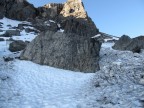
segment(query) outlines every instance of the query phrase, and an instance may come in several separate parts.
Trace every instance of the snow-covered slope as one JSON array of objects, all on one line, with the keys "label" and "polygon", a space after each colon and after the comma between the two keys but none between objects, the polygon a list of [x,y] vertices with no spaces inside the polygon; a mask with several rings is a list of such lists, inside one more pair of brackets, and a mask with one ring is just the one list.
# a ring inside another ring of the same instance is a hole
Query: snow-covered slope
[{"label": "snow-covered slope", "polygon": [[[5,33],[6,30],[15,30],[14,27],[17,27],[19,23],[20,24],[24,24],[31,25],[31,23],[29,22],[23,21],[19,21],[13,20],[6,18],[4,18],[0,20],[1,24],[2,22],[2,27],[0,29],[4,31],[2,32],[0,32],[0,35]],[[13,39],[16,40],[30,41],[34,39],[36,36],[36,34],[34,32],[28,33],[25,32],[25,30],[21,30],[20,34],[21,34],[20,38],[19,36],[13,36]],[[23,27],[26,28],[32,28],[34,27],[28,26]],[[4,37],[2,38],[8,39],[8,37]]]},{"label": "snow-covered slope", "polygon": [[9,108],[76,108],[80,105],[85,107],[84,97],[87,92],[88,91],[93,74],[89,74],[77,73],[74,72],[57,69],[51,67],[43,66],[38,65],[31,62],[26,61],[22,61],[16,60],[16,61],[9,63],[9,65],[5,64],[5,68],[3,69],[2,70],[0,74],[1,78],[0,87],[0,107]]},{"label": "snow-covered slope", "polygon": [[[143,69],[144,61],[144,53],[139,54],[130,52],[118,51],[111,49],[112,43],[104,43],[101,50],[100,57],[101,57],[100,62],[100,66],[101,70],[95,73],[90,73],[86,74],[86,73],[75,72],[59,69],[54,68],[47,66],[43,66],[33,63],[29,61],[24,61],[16,60],[8,62],[4,62],[3,56],[18,56],[19,53],[12,53],[8,51],[8,43],[4,42],[0,42],[0,108],[143,108],[142,103],[144,100],[144,80],[142,76],[144,76],[144,67]],[[19,39],[24,40],[32,40],[30,32],[28,35],[23,35],[18,37]],[[23,23],[21,22],[14,22],[14,24]],[[20,33],[25,33],[25,30]],[[6,21],[4,19],[0,21]],[[12,24],[10,20],[8,21]]]},{"label": "snow-covered slope", "polygon": [[[41,66],[28,61],[24,61],[16,60],[9,62],[4,62],[3,57],[4,56],[9,56],[14,57],[19,55],[19,53],[13,53],[8,50],[9,45],[9,41],[2,41],[4,42],[0,42],[0,108],[72,108],[83,107],[87,107],[84,100],[85,96],[89,91],[89,87],[91,84],[91,78],[95,75],[93,74],[86,74],[77,72],[77,73],[70,71],[63,70],[50,67],[46,66]],[[7,30],[11,29],[6,25],[11,25],[12,27],[16,26],[21,23],[28,23],[26,22],[21,22],[12,20],[5,18],[1,20],[0,21],[4,24],[2,25],[3,29],[3,30]],[[21,32],[21,36],[13,36],[12,38],[16,40],[26,40],[30,41],[37,35],[34,35],[30,33],[28,35],[24,30],[22,31]],[[7,39],[9,38],[1,37],[3,38]]]},{"label": "snow-covered slope", "polygon": [[[4,18],[0,20],[2,26],[1,26],[0,30],[2,30],[2,32],[0,32],[0,35],[4,34],[6,31],[7,30],[15,30],[14,27],[17,27],[19,23],[20,24],[26,24],[31,25],[31,23],[29,22],[23,21],[19,21],[13,20],[6,18]],[[31,41],[37,36],[34,32],[26,33],[26,32],[25,30],[21,30],[20,32],[21,36],[13,36],[12,39],[16,40]],[[12,54],[8,49],[9,45],[11,41],[5,41],[7,40],[11,37],[0,37],[0,38],[4,38],[6,40],[1,42],[0,43],[0,56],[5,56],[11,54]],[[30,26],[25,26],[27,27],[23,27],[26,28],[33,28]]]}]

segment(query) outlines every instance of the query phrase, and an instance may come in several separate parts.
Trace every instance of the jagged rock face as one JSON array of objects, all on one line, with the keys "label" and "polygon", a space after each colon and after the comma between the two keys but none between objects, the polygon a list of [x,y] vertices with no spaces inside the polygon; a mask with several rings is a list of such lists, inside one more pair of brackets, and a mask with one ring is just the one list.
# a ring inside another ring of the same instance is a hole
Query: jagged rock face
[{"label": "jagged rock face", "polygon": [[132,40],[129,36],[125,35],[123,35],[114,45],[112,48],[118,50],[126,50],[126,48],[131,41]]},{"label": "jagged rock face", "polygon": [[36,10],[33,5],[32,5],[25,0],[3,0],[0,2],[1,6],[0,5],[1,9],[2,7],[3,13],[0,13],[3,15],[0,15],[1,16],[5,16],[11,19],[18,20],[27,20],[29,18],[35,18],[36,16]]},{"label": "jagged rock face", "polygon": [[94,23],[91,19],[92,18],[89,18],[84,8],[83,4],[84,3],[79,0],[68,0],[64,5],[64,6],[58,18],[58,23],[62,24],[61,25],[61,28],[65,30],[64,32],[67,33],[75,33],[79,35],[87,35],[92,36],[96,35],[99,31],[96,27]]},{"label": "jagged rock face", "polygon": [[20,58],[23,59],[30,60],[36,63],[44,65],[47,65],[59,68],[75,71],[90,72],[95,72],[100,69],[99,68],[98,62],[99,56],[99,52],[101,44],[97,41],[94,39],[92,39],[88,36],[82,36],[74,34],[68,33],[67,34],[58,32],[46,31],[48,32],[43,33],[35,38],[28,46],[25,50],[21,55]]},{"label": "jagged rock face", "polygon": [[[61,26],[58,30],[61,29],[65,30],[64,31],[64,33],[74,33],[80,35],[86,35],[92,36],[96,35],[99,31],[96,27],[93,21],[87,15],[86,11],[84,10],[83,3],[75,0],[73,1],[71,0],[70,2],[70,0],[64,4],[48,4],[43,7],[38,8],[39,15],[35,20],[33,23],[37,29],[41,30],[39,31],[44,31],[49,30],[53,31],[51,28],[56,28],[51,25],[51,27],[49,27],[43,23],[46,23],[44,22],[50,19],[55,21],[57,23],[61,25]],[[73,12],[68,12],[72,9],[72,10],[76,10]],[[56,29],[53,30],[56,31],[56,30]],[[67,9],[68,8],[70,9]]]},{"label": "jagged rock face", "polygon": [[[49,28],[53,28],[53,26],[49,27],[44,24],[45,21],[49,19],[51,19],[60,24],[62,29],[64,30],[64,33],[74,33],[80,35],[87,35],[92,36],[96,35],[99,31],[96,27],[93,21],[88,16],[85,10],[84,11],[83,3],[81,1],[75,0],[69,0],[64,4],[55,4],[57,3],[52,4],[48,4],[42,7],[40,7],[37,9],[39,13],[38,17],[36,19],[33,24],[34,24],[36,28],[37,28],[41,31],[52,30]],[[56,31],[55,29],[54,31]]]}]

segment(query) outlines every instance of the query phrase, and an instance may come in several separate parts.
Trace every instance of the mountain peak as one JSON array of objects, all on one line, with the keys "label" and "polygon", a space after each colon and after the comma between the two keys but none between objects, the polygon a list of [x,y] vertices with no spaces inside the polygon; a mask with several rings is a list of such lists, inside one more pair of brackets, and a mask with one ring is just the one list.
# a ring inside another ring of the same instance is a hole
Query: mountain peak
[{"label": "mountain peak", "polygon": [[64,17],[73,16],[77,18],[87,18],[87,14],[84,8],[84,6],[82,2],[82,0],[68,0],[64,5],[64,7],[62,11],[61,12],[61,13]]}]

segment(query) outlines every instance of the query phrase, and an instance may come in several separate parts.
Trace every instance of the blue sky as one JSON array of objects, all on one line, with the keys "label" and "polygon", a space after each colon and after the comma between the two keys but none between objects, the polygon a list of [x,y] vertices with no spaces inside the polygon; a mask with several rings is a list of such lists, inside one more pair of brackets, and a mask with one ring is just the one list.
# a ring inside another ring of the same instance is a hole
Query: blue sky
[{"label": "blue sky", "polygon": [[[140,35],[144,35],[144,0],[93,0],[89,1],[87,0],[83,0],[86,10],[88,13],[88,14],[92,19],[95,23],[97,27],[100,31],[117,36],[120,36],[124,34],[128,35],[132,37],[135,37]],[[36,6],[41,6],[48,3],[63,3],[67,0],[41,0],[43,1],[37,0],[28,0],[29,2],[34,4]]]}]

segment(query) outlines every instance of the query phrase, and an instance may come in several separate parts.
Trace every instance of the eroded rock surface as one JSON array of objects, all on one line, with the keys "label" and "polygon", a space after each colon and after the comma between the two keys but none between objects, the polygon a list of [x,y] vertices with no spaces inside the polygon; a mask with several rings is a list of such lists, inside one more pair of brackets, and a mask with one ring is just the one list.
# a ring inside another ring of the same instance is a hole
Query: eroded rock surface
[{"label": "eroded rock surface", "polygon": [[[91,38],[91,37],[95,35],[99,32],[94,23],[87,15],[86,11],[84,9],[83,4],[82,2],[78,0],[73,0],[75,1],[68,0],[64,5],[62,10],[58,15],[56,19],[46,21],[38,18],[34,21],[39,22],[43,22],[41,23],[35,23],[35,27],[40,30],[43,30],[43,33],[42,33],[32,41],[22,53],[20,58],[23,59],[30,60],[36,63],[42,64],[43,65],[47,65],[64,69],[72,70],[73,71],[91,72],[95,72],[100,69],[99,68],[99,62],[98,64],[99,58],[99,52],[101,45],[101,44],[97,39]],[[62,7],[60,6],[55,4],[51,7]],[[49,8],[52,6],[47,4],[47,8]],[[72,10],[70,9],[72,9],[76,10],[72,12],[68,12]],[[66,9],[69,7],[69,10]]]},{"label": "eroded rock surface", "polygon": [[22,40],[19,40],[15,41],[11,43],[10,42],[9,49],[11,52],[15,52],[19,51],[24,50],[27,45],[27,42],[21,41]]},{"label": "eroded rock surface", "polygon": [[22,53],[20,58],[23,59],[30,60],[36,63],[38,63],[43,65],[47,65],[59,68],[71,70],[75,71],[90,72],[94,72],[98,70],[99,70],[99,66],[98,62],[99,58],[99,52],[101,44],[96,40],[92,39],[88,36],[81,36],[76,34],[66,33],[68,34],[57,32],[48,31],[44,33],[43,33],[35,38],[27,47],[25,51]]}]

